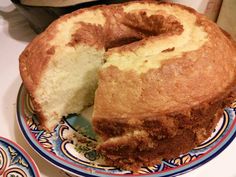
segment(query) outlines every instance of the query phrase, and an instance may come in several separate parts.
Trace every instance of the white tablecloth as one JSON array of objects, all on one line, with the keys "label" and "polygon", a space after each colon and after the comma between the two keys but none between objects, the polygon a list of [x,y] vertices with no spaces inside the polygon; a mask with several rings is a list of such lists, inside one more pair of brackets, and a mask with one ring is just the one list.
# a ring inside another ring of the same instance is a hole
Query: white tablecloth
[{"label": "white tablecloth", "polygon": [[[1,0],[0,7],[0,136],[5,137],[14,141],[23,147],[33,158],[38,166],[42,177],[62,177],[67,176],[63,172],[47,162],[36,153],[27,143],[20,132],[16,120],[16,101],[17,93],[21,83],[21,79],[19,74],[18,63],[18,57],[21,52],[27,44],[35,35],[24,18],[16,11],[14,7],[9,0]],[[236,167],[235,163],[236,157],[236,140],[234,140],[222,153],[206,164],[202,166],[197,169],[180,176],[184,177],[236,177]]]}]

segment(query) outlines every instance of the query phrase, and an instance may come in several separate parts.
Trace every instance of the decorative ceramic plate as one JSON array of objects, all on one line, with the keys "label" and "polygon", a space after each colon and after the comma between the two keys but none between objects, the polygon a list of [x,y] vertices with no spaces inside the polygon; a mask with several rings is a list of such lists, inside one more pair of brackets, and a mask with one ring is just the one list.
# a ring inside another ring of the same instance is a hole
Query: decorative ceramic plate
[{"label": "decorative ceramic plate", "polygon": [[1,137],[0,138],[0,176],[3,177],[40,177],[37,167],[32,159],[20,146],[13,142],[5,138]]},{"label": "decorative ceramic plate", "polygon": [[[236,103],[232,105],[232,108],[225,109],[224,114],[218,124],[211,136],[211,137],[199,146],[188,153],[183,154],[176,158],[164,161],[162,163],[147,167],[142,167],[139,171],[135,173],[131,171],[124,170],[114,167],[105,165],[103,161],[103,156],[97,152],[95,148],[97,143],[96,138],[96,134],[93,132],[90,121],[90,117],[91,109],[87,109],[80,115],[71,115],[63,119],[54,130],[53,132],[47,132],[40,128],[36,115],[24,86],[21,86],[18,96],[17,107],[18,123],[23,134],[29,143],[40,155],[53,164],[58,167],[73,174],[91,176],[161,176],[169,176],[178,175],[193,169],[207,162],[216,156],[226,148],[234,138],[236,134],[236,121],[235,117],[236,107]],[[71,138],[76,134],[77,138]]]}]

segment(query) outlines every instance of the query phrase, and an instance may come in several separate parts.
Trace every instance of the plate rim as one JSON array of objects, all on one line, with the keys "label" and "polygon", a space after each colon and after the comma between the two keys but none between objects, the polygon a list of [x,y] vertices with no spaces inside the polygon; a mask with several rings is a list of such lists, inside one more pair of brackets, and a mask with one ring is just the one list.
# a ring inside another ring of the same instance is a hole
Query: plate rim
[{"label": "plate rim", "polygon": [[36,163],[32,157],[28,154],[24,148],[15,142],[5,137],[1,136],[0,137],[0,142],[2,142],[12,147],[17,150],[20,154],[21,155],[23,156],[31,168],[32,170],[32,174],[33,172],[34,177],[40,177],[40,174],[39,169]]},{"label": "plate rim", "polygon": [[[47,161],[60,169],[75,175],[85,175],[91,177],[99,177],[96,175],[102,175],[107,177],[112,176],[136,176],[149,177],[156,176],[165,177],[184,174],[193,170],[205,164],[217,156],[230,145],[233,140],[235,139],[236,135],[236,116],[235,116],[233,121],[229,127],[228,131],[223,135],[222,139],[218,142],[203,156],[198,159],[193,160],[191,163],[187,163],[187,164],[176,167],[174,172],[170,174],[168,170],[167,171],[150,173],[151,174],[117,174],[109,173],[105,172],[105,173],[95,170],[97,169],[92,170],[92,167],[85,167],[78,163],[79,164],[75,164],[80,167],[76,170],[71,167],[70,167],[59,162],[54,159],[46,154],[47,153],[52,154],[48,150],[44,149],[43,148],[40,144],[33,136],[29,137],[25,129],[23,124],[25,123],[25,121],[21,121],[22,117],[20,113],[20,104],[19,103],[23,88],[26,93],[28,91],[27,90],[24,85],[22,82],[17,95],[16,113],[17,112],[16,116],[18,125],[24,138],[34,151],[37,153]],[[60,157],[53,154],[53,157],[58,159],[56,160],[58,160],[66,162],[70,165],[74,166],[73,164]],[[29,130],[29,128],[26,124],[27,129],[29,134],[32,135],[32,134]],[[35,146],[37,144],[39,147]],[[90,169],[91,170],[86,170],[86,169]],[[39,149],[42,148],[43,150]]]}]

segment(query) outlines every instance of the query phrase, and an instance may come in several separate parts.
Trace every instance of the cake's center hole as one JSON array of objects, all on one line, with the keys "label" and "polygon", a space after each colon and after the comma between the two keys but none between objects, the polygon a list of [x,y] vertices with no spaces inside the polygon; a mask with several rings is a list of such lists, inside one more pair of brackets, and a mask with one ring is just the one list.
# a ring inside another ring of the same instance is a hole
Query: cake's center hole
[{"label": "cake's center hole", "polygon": [[125,13],[121,11],[119,15],[115,14],[107,17],[106,22],[104,26],[87,23],[82,22],[78,23],[77,30],[71,35],[71,41],[67,44],[74,47],[79,43],[84,43],[92,46],[96,46],[99,48],[105,48],[106,51],[111,48],[118,47],[132,43],[145,39],[152,36],[167,35],[181,34],[183,31],[183,27],[176,17],[169,15],[160,12],[154,15],[149,15],[144,11],[137,11],[139,12]]},{"label": "cake's center hole", "polygon": [[[178,20],[174,16],[170,15],[156,14],[158,15],[149,15],[149,17],[145,11],[140,11],[142,12],[132,13],[126,13],[124,14],[122,19],[116,19],[116,21],[111,21],[108,28],[105,28],[105,49],[107,50],[111,48],[118,47],[139,41],[152,36],[158,36],[162,34],[170,35],[177,34],[181,34],[183,31],[183,27]],[[113,24],[112,22],[117,22]]]}]

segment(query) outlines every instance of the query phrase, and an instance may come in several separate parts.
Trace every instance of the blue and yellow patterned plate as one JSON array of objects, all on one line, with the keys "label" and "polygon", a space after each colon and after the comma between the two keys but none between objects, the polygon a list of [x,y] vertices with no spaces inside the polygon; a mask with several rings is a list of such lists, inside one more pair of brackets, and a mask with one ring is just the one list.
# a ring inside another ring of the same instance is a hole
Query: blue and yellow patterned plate
[{"label": "blue and yellow patterned plate", "polygon": [[[225,149],[236,136],[236,121],[235,117],[236,109],[236,103],[232,105],[232,108],[225,109],[224,114],[211,136],[211,137],[199,146],[187,153],[175,158],[164,161],[160,164],[148,167],[142,167],[139,171],[135,173],[131,171],[124,170],[114,167],[105,165],[103,156],[97,152],[95,148],[97,143],[96,138],[96,134],[93,132],[90,121],[91,109],[87,109],[80,115],[71,115],[63,119],[54,130],[53,132],[47,132],[40,128],[37,116],[34,112],[28,93],[22,85],[18,94],[17,107],[18,123],[24,136],[31,146],[44,158],[56,166],[66,171],[76,175],[97,176],[149,176],[172,176],[187,172],[204,164],[216,156]],[[77,138],[73,138],[76,134]]]},{"label": "blue and yellow patterned plate", "polygon": [[0,138],[0,176],[3,177],[40,177],[38,169],[33,160],[20,146],[13,142],[5,138],[1,137]]}]

